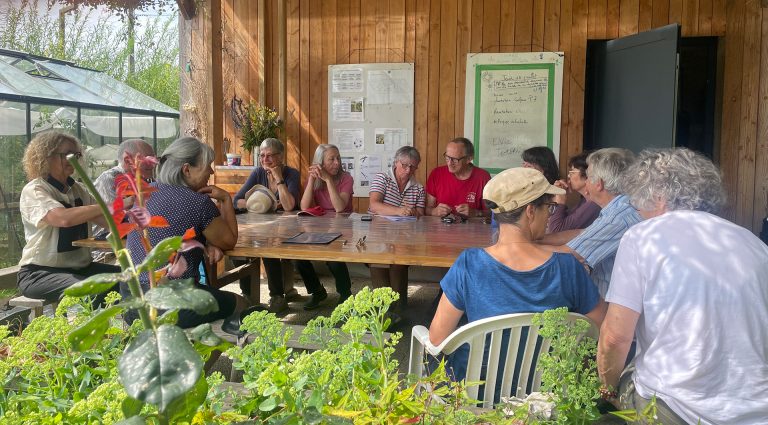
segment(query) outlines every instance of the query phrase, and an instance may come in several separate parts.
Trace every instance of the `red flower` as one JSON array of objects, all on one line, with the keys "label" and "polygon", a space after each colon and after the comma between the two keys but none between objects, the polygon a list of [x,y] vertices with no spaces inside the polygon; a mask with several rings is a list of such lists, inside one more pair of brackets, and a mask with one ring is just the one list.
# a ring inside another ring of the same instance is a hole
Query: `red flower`
[{"label": "red flower", "polygon": [[[134,178],[129,174],[120,174],[116,179],[116,197],[112,206],[112,214],[118,229],[120,238],[124,238],[129,233],[135,230],[153,227],[157,228],[170,226],[167,221],[163,216],[151,216],[144,206],[145,201],[156,189],[140,178]],[[134,206],[126,211],[125,206],[125,198],[130,196]],[[129,222],[123,222],[127,213],[129,218]]]}]

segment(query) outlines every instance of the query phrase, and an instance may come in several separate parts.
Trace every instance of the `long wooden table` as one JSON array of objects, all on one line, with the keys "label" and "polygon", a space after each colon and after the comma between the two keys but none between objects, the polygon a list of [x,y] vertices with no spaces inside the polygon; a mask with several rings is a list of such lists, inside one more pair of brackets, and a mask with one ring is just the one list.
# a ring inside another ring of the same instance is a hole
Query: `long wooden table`
[{"label": "long wooden table", "polygon": [[[294,213],[276,214],[247,214],[238,215],[239,238],[235,248],[226,252],[229,256],[258,257],[363,263],[411,265],[442,267],[450,267],[461,252],[468,247],[485,246],[490,244],[491,232],[490,225],[479,219],[473,219],[463,223],[444,224],[438,217],[422,217],[417,220],[396,222],[377,216],[370,222],[361,221],[359,215],[329,214],[320,217],[298,216]],[[339,232],[343,235],[327,245],[286,244],[282,242],[300,232]],[[366,236],[364,244],[358,246],[357,241]]]},{"label": "long wooden table", "polygon": [[[410,265],[440,267],[450,267],[461,252],[468,247],[482,247],[490,244],[491,234],[490,225],[479,219],[471,219],[463,223],[443,223],[439,217],[423,217],[413,221],[391,221],[384,217],[374,216],[371,222],[360,221],[360,214],[328,214],[319,217],[299,216],[295,213],[271,214],[246,213],[237,216],[239,232],[238,245],[224,253],[231,257],[258,259],[246,272],[251,278],[251,301],[259,301],[259,280],[258,257],[270,258],[367,263],[379,265]],[[282,242],[301,232],[342,233],[340,237],[328,244],[287,244]],[[109,250],[108,242],[89,239],[75,241],[72,245]],[[364,236],[365,243],[357,244]],[[228,281],[237,276],[229,276]]]}]

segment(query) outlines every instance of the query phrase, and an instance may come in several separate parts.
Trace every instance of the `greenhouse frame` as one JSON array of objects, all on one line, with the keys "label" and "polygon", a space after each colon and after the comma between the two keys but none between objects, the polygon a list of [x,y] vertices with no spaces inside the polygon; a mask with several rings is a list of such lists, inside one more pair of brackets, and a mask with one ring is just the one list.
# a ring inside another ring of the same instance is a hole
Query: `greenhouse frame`
[{"label": "greenhouse frame", "polygon": [[85,153],[83,164],[92,178],[117,163],[117,146],[122,139],[141,138],[154,146],[156,152],[162,152],[168,144],[179,136],[179,112],[115,79],[103,72],[77,66],[73,63],[0,48],[0,153],[0,245],[0,268],[15,265],[19,259],[25,242],[18,208],[20,192],[27,181],[21,165],[24,149],[27,144],[37,133],[50,129],[57,129],[73,134],[82,142]]}]

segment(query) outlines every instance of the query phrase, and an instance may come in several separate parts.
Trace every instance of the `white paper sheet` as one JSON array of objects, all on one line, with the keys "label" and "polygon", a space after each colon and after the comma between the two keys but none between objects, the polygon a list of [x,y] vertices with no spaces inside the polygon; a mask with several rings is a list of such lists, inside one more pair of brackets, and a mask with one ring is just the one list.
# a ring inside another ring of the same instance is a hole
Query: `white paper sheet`
[{"label": "white paper sheet", "polygon": [[360,98],[333,98],[333,121],[364,121],[364,100],[361,96]]},{"label": "white paper sheet", "polygon": [[361,68],[355,69],[337,69],[332,72],[332,90],[334,93],[347,92],[361,92],[363,89],[363,72]]},{"label": "white paper sheet", "polygon": [[364,152],[364,128],[353,128],[351,129],[333,129],[333,139],[332,143],[336,145],[341,152]]},{"label": "white paper sheet", "polygon": [[376,174],[382,172],[382,157],[379,155],[362,155],[359,160],[356,179],[359,183],[361,187],[369,187]]},{"label": "white paper sheet", "polygon": [[375,135],[374,146],[376,152],[386,152],[393,153],[399,148],[408,144],[408,140],[407,129],[403,128],[376,128],[374,131]]},{"label": "white paper sheet", "polygon": [[369,71],[367,77],[367,102],[370,104],[413,104],[413,85],[411,77],[411,71],[405,70],[389,70],[387,71]]}]

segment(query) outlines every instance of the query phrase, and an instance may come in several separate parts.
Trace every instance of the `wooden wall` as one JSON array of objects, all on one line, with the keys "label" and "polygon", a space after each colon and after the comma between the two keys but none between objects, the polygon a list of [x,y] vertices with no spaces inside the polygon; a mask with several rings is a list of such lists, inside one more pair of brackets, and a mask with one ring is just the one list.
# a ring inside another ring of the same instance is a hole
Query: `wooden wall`
[{"label": "wooden wall", "polygon": [[[211,99],[223,109],[223,136],[238,141],[228,111],[231,97],[262,99],[274,108],[280,107],[279,68],[281,51],[285,56],[285,113],[290,165],[304,170],[317,144],[327,142],[327,69],[330,64],[381,62],[415,62],[415,144],[424,157],[417,176],[424,182],[429,171],[439,164],[447,141],[463,133],[465,64],[467,52],[565,51],[560,163],[582,150],[586,40],[616,38],[676,22],[682,24],[682,36],[722,36],[724,77],[721,83],[722,103],[719,107],[720,159],[730,199],[726,216],[756,231],[768,207],[768,112],[765,106],[768,99],[768,14],[764,14],[759,0],[312,0],[207,0],[210,5],[220,1],[221,19],[211,24],[222,33],[221,60],[223,99]],[[280,47],[278,6],[285,6],[285,48]],[[265,40],[259,40],[259,25],[264,25]],[[366,209],[367,199],[360,199],[356,208]]]}]

